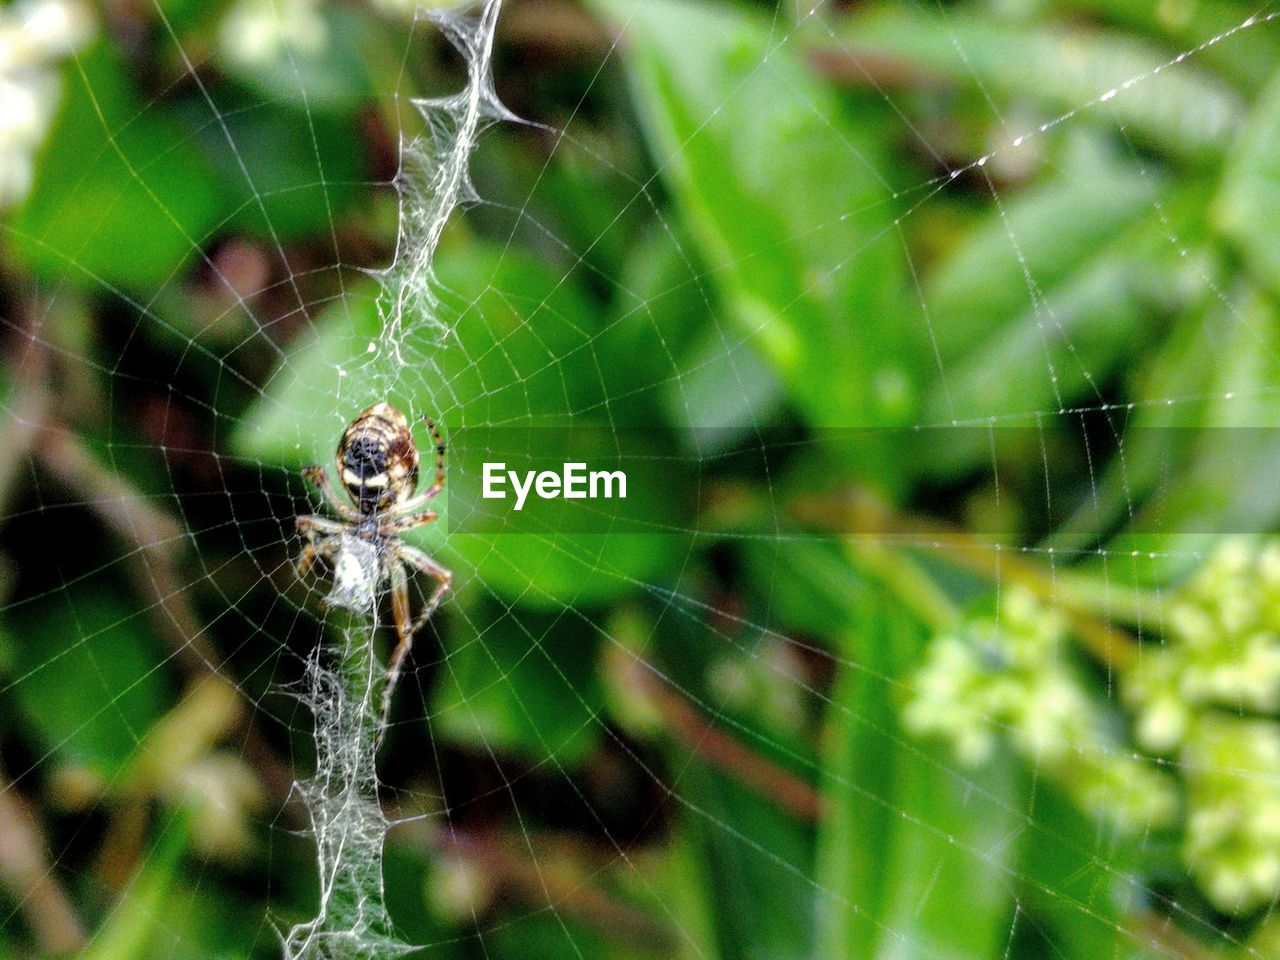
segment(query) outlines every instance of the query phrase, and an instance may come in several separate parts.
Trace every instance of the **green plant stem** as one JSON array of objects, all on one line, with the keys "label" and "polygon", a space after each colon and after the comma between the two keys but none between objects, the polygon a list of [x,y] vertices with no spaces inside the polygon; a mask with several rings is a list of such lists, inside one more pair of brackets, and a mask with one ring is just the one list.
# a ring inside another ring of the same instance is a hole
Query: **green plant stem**
[{"label": "green plant stem", "polygon": [[934,631],[942,631],[954,626],[959,618],[959,612],[955,605],[927,574],[902,551],[889,549],[877,543],[871,543],[857,537],[850,537],[845,542],[847,552],[859,567],[869,572],[891,590],[926,624]]},{"label": "green plant stem", "polygon": [[1152,591],[1131,587],[1111,581],[1104,581],[1093,575],[1060,570],[1055,577],[1055,592],[1062,603],[1080,612],[1095,615],[1133,627],[1148,627],[1160,623],[1167,603],[1167,597]]},{"label": "green plant stem", "polygon": [[821,796],[812,785],[750,748],[721,728],[689,699],[661,682],[636,659],[619,651],[615,651],[606,658],[606,667],[619,685],[627,686],[641,696],[656,713],[669,736],[710,766],[771,800],[784,810],[802,820],[813,822],[821,812]]},{"label": "green plant stem", "polygon": [[1096,617],[1097,610],[1075,604],[1072,597],[1059,592],[1060,571],[1050,571],[1023,558],[1018,550],[984,541],[967,532],[935,520],[900,512],[862,488],[849,487],[833,496],[798,499],[790,505],[790,513],[798,522],[856,537],[873,537],[882,543],[929,547],[949,559],[952,563],[993,581],[1019,584],[1066,615],[1074,633],[1099,660],[1113,668],[1125,669],[1137,654],[1137,644],[1133,636]]}]

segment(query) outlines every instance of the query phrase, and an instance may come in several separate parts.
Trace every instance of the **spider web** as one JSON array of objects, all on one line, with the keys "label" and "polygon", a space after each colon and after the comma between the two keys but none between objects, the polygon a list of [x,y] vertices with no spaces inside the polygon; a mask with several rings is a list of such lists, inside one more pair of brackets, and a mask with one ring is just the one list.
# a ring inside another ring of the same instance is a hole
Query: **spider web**
[{"label": "spider web", "polygon": [[[447,12],[247,0],[201,15],[178,3],[93,13],[94,29],[11,73],[45,99],[49,143],[81,143],[70,158],[34,151],[30,196],[7,216],[8,436],[2,822],[6,948],[103,956],[280,956],[299,956],[580,957],[1268,957],[1280,874],[1271,592],[1280,570],[1271,545],[1276,326],[1266,241],[1266,106],[1279,16],[1271,4],[1149,15],[1126,4],[1068,3],[1055,31],[976,5],[512,4],[490,45],[498,4]],[[295,517],[318,509],[298,470],[331,460],[338,436],[359,410],[381,400],[444,425],[452,468],[439,522],[406,537],[453,570],[455,591],[416,640],[380,754],[370,724],[390,630],[322,607],[328,579],[297,582]],[[635,454],[625,518],[592,504],[523,518],[454,493],[478,462],[538,454],[569,426],[586,428],[592,455]],[[1194,234],[1204,217],[1234,243],[1243,267]],[[337,143],[368,141],[367,170],[343,168]],[[128,52],[142,37],[163,55],[147,69]],[[1205,169],[1225,153],[1227,188],[1211,189]]]}]

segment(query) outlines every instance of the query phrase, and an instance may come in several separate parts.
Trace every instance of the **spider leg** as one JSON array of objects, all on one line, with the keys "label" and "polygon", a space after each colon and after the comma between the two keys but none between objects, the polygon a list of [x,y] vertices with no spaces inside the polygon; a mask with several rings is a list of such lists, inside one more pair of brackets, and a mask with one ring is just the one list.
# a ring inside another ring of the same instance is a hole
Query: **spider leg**
[{"label": "spider leg", "polygon": [[318,557],[324,557],[330,560],[341,544],[340,538],[333,536],[326,536],[317,541],[310,541],[305,544],[296,562],[296,570],[299,578],[305,578]]},{"label": "spider leg", "polygon": [[412,625],[412,633],[420,629],[438,606],[451,585],[452,573],[422,551],[399,542],[395,547],[395,556],[416,569],[438,581],[435,589]]},{"label": "spider leg", "polygon": [[437,426],[432,420],[425,416],[421,419],[427,426],[433,438],[436,454],[436,468],[434,481],[430,487],[418,494],[394,506],[391,511],[394,516],[403,516],[419,510],[438,495],[445,487],[445,461],[446,447]]},{"label": "spider leg", "polygon": [[389,663],[381,700],[381,717],[376,736],[379,743],[389,722],[392,695],[398,682],[403,662],[411,648],[414,631],[410,620],[408,586],[404,563],[392,556],[388,561],[390,576],[392,609],[398,640]]},{"label": "spider leg", "polygon": [[388,536],[401,533],[432,522],[438,519],[438,514],[431,509],[421,514],[396,518],[387,522],[380,526],[378,532],[380,536]]},{"label": "spider leg", "polygon": [[323,466],[316,464],[305,467],[302,473],[305,479],[319,489],[323,496],[325,502],[340,516],[349,521],[358,521],[360,517],[358,512],[349,504],[342,500],[336,489],[332,484],[327,472]]},{"label": "spider leg", "polygon": [[346,524],[325,517],[314,515],[304,515],[296,518],[295,523],[298,532],[310,538],[316,533],[327,535],[338,535],[349,531]]},{"label": "spider leg", "polygon": [[430,501],[442,491],[443,485],[433,484],[430,488],[402,502],[396,504],[385,513],[394,517],[402,517],[420,510]]},{"label": "spider leg", "polygon": [[[440,603],[451,582],[452,574],[421,551],[398,543],[388,561],[391,585],[392,610],[399,641],[390,658],[381,704],[381,721],[378,734],[379,741],[389,721],[392,694],[399,679],[403,663],[411,648],[413,637]],[[411,621],[410,616],[406,563],[434,578],[438,583],[429,600],[417,617]]]}]

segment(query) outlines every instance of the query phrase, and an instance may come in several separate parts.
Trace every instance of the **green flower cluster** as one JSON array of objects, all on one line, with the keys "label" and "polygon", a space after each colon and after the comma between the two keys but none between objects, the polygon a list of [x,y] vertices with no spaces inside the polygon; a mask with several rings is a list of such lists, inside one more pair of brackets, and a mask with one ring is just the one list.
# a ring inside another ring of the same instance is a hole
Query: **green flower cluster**
[{"label": "green flower cluster", "polygon": [[1181,769],[1187,792],[1187,813],[1183,857],[1202,888],[1219,909],[1240,914],[1271,902],[1280,890],[1280,727],[1272,719],[1280,706],[1280,542],[1261,545],[1244,538],[1227,541],[1169,603],[1162,646],[1147,649],[1122,678],[1123,691],[1137,718],[1136,737],[1144,748],[1173,758]]},{"label": "green flower cluster", "polygon": [[1271,721],[1209,714],[1198,720],[1179,757],[1187,787],[1187,818],[1183,857],[1201,887],[1219,909],[1239,914],[1270,904],[1280,890],[1280,727]]},{"label": "green flower cluster", "polygon": [[1066,630],[1061,615],[1040,603],[1027,589],[1015,586],[1005,590],[995,615],[967,620],[959,631],[938,636],[931,642],[925,664],[914,677],[912,694],[903,711],[903,724],[915,734],[948,739],[961,763],[976,766],[989,758],[1003,739],[1086,810],[1126,830],[1137,831],[1171,825],[1178,809],[1174,779],[1120,749],[1108,734],[1105,710],[1091,698],[1064,653]]},{"label": "green flower cluster", "polygon": [[1198,715],[1207,707],[1221,707],[1240,712],[1274,714],[1280,707],[1280,542],[1258,548],[1245,538],[1229,540],[1209,560],[1201,571],[1172,599],[1164,625],[1166,643],[1156,651],[1144,650],[1140,663],[1126,678],[1125,691],[1138,716],[1137,738],[1146,748],[1168,754],[1184,742]]}]

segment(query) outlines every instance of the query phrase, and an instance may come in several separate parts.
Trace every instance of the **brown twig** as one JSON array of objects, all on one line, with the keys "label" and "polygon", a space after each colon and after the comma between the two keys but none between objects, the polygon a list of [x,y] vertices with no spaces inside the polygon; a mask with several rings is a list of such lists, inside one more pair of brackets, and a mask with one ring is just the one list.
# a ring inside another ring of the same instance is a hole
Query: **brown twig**
[{"label": "brown twig", "polygon": [[816,47],[807,51],[807,58],[812,69],[825,79],[842,86],[864,88],[880,91],[887,89],[938,89],[946,84],[944,77],[921,68],[915,64],[889,54],[868,52],[856,53],[847,50],[828,47]]},{"label": "brown twig", "polygon": [[992,580],[1003,580],[1024,586],[1044,602],[1060,610],[1066,615],[1073,631],[1095,656],[1110,666],[1123,669],[1132,663],[1138,652],[1137,643],[1130,634],[1098,620],[1088,611],[1075,607],[1057,591],[1052,573],[1022,558],[1015,549],[1005,549],[943,522],[910,515],[895,510],[864,490],[851,488],[833,496],[796,499],[791,506],[791,516],[800,523],[846,534],[855,541],[862,537],[874,537],[878,543],[891,542],[904,547],[917,547],[938,550],[958,566]]},{"label": "brown twig", "polygon": [[1148,912],[1140,915],[1139,920],[1141,930],[1147,937],[1149,942],[1158,947],[1161,953],[1177,960],[1212,960],[1220,955],[1192,938],[1173,924],[1172,919]]},{"label": "brown twig", "polygon": [[[236,685],[205,635],[205,630],[178,575],[176,567],[184,536],[174,519],[152,505],[120,475],[102,465],[74,432],[60,426],[45,424],[37,449],[42,464],[67,487],[77,492],[113,533],[137,549],[127,565],[135,590],[156,600],[151,609],[158,631],[169,641],[184,673],[193,678],[207,676],[220,684]],[[245,748],[271,793],[297,824],[305,823],[305,812],[292,788],[294,778],[252,724],[246,730]]]},{"label": "brown twig", "polygon": [[502,35],[504,42],[542,48],[549,55],[560,57],[569,54],[588,54],[594,57],[608,50],[611,39],[600,21],[578,5],[558,0],[522,0],[511,5],[502,23]]},{"label": "brown twig", "polygon": [[[477,914],[484,912],[494,899],[508,894],[535,908],[550,907],[621,940],[642,945],[662,955],[669,955],[676,938],[673,931],[643,910],[613,898],[600,889],[597,876],[609,862],[604,854],[597,854],[574,836],[544,834],[534,837],[515,837],[498,830],[438,830],[423,820],[402,819],[392,835],[401,842],[411,843],[437,858],[447,858],[473,872],[481,888],[468,906]],[[520,851],[532,845],[533,856],[527,856]]]},{"label": "brown twig", "polygon": [[47,385],[48,371],[48,354],[38,336],[38,321],[28,299],[22,298],[18,308],[23,314],[10,354],[8,369],[13,381],[13,390],[10,408],[0,427],[0,448],[6,452],[0,460],[0,505],[8,506],[20,470],[27,465],[26,455],[30,449],[49,403]]},{"label": "brown twig", "polygon": [[639,659],[614,646],[606,654],[606,669],[618,684],[642,696],[663,720],[665,728],[675,739],[710,765],[771,800],[790,813],[806,821],[815,822],[821,813],[821,796],[810,784],[752,750],[718,727],[684,696],[660,682]]},{"label": "brown twig", "polygon": [[14,785],[0,775],[0,878],[23,914],[42,951],[51,954],[68,954],[82,949],[85,943],[85,930],[57,879],[46,853],[47,848],[38,825],[28,806],[19,796]]},{"label": "brown twig", "polygon": [[[0,460],[0,503],[6,502],[16,471],[16,465],[24,461],[23,453],[28,453],[84,501],[116,535],[136,548],[127,566],[137,593],[156,598],[150,609],[159,631],[170,643],[184,672],[192,678],[208,674],[223,683],[234,684],[205,636],[205,632],[176,571],[183,539],[179,525],[167,514],[152,505],[118,473],[102,465],[76,434],[58,421],[48,384],[52,374],[51,354],[28,300],[28,305],[10,364],[15,387],[5,442],[6,457]],[[245,748],[270,790],[296,824],[305,824],[305,811],[292,791],[293,777],[252,724],[246,731]]]}]

